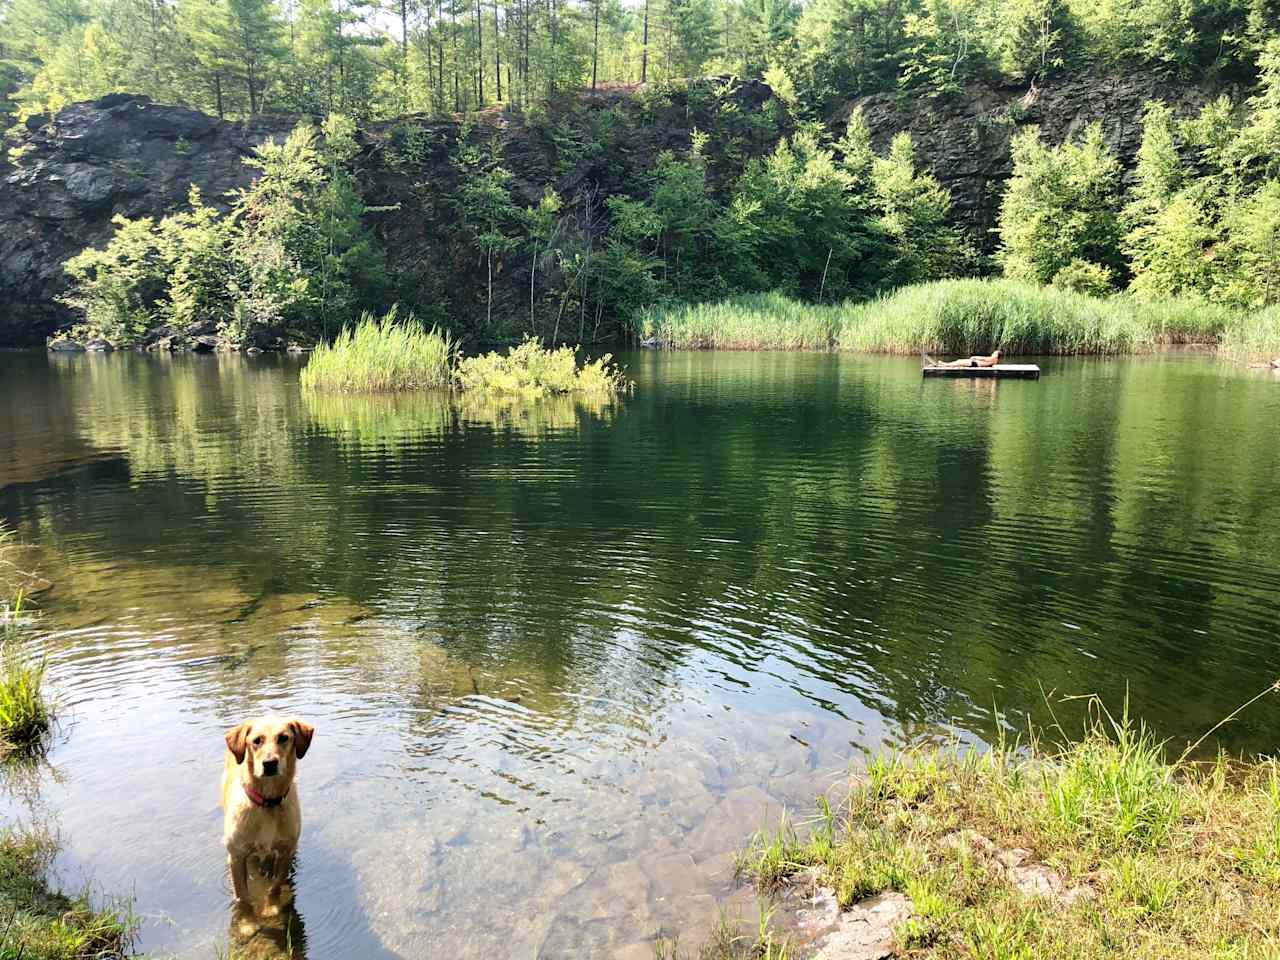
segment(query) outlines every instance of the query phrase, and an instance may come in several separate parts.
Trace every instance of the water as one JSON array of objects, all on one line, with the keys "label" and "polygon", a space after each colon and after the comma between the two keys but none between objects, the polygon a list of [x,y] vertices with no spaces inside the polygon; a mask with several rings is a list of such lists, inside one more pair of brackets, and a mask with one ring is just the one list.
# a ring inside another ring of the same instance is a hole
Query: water
[{"label": "water", "polygon": [[[1280,595],[1280,381],[1198,357],[1050,362],[1037,382],[922,381],[914,360],[803,355],[647,354],[628,357],[637,393],[614,407],[454,408],[438,398],[312,401],[297,390],[297,364],[273,358],[0,355],[0,514],[34,545],[29,561],[56,585],[44,598],[43,636],[66,723],[37,794],[9,800],[11,814],[53,818],[66,843],[61,877],[136,896],[146,950],[203,958],[230,936],[218,796],[223,729],[267,707],[296,712],[318,728],[300,770],[304,828],[294,888],[308,957],[647,957],[660,929],[696,938],[734,891],[730,855],[753,829],[776,820],[784,804],[804,811],[871,747],[951,733],[979,743],[1047,717],[1046,698],[1095,692],[1142,715],[1164,736],[1187,741],[1280,675],[1275,616]],[[1222,744],[1235,751],[1275,750],[1280,709],[1270,700],[1223,730]],[[1080,704],[1056,705],[1064,726],[1079,723]]]}]

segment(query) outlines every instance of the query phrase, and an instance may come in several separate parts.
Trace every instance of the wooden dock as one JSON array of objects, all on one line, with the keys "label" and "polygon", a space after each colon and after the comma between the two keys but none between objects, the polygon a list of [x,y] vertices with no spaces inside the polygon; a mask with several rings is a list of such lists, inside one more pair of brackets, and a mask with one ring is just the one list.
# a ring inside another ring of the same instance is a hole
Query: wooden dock
[{"label": "wooden dock", "polygon": [[950,367],[928,366],[922,367],[923,377],[972,378],[994,378],[1039,379],[1041,370],[1037,364],[998,364],[990,367]]}]

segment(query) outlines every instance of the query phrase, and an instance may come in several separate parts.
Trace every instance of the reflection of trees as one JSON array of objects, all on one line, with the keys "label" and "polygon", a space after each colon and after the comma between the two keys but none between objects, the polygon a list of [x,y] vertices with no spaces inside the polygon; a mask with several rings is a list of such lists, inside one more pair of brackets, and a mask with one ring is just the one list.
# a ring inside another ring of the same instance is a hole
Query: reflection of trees
[{"label": "reflection of trees", "polygon": [[[39,528],[39,540],[92,536],[144,569],[203,584],[214,570],[246,599],[297,594],[337,595],[406,625],[396,639],[374,630],[350,652],[354,676],[387,644],[402,644],[405,682],[424,724],[465,697],[491,697],[545,716],[565,714],[571,694],[648,698],[696,655],[714,658],[737,683],[764,670],[835,711],[854,697],[905,723],[959,717],[967,727],[990,734],[989,709],[1041,711],[1039,688],[1124,696],[1166,734],[1191,735],[1212,724],[1280,668],[1268,644],[1280,526],[1273,499],[1280,454],[1262,407],[1275,403],[1266,383],[1220,378],[1205,365],[1143,361],[1063,363],[1038,383],[922,382],[912,362],[826,356],[682,354],[640,358],[637,396],[616,407],[593,409],[567,399],[531,408],[459,406],[444,395],[381,398],[301,397],[291,376],[240,360],[91,358],[54,379],[49,430],[68,420],[89,450],[114,452],[119,461],[6,491],[0,507]],[[1262,747],[1270,730],[1258,723],[1234,727],[1235,744]],[[316,627],[317,639],[347,627]]]}]

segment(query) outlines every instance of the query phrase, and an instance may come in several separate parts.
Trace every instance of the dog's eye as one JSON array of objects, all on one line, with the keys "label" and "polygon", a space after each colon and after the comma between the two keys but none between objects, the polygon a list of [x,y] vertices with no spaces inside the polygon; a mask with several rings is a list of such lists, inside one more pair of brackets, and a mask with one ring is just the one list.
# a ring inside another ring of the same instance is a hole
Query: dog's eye
[{"label": "dog's eye", "polygon": [[254,746],[259,747],[263,744],[264,740],[263,736],[258,736],[252,741]]},{"label": "dog's eye", "polygon": [[288,735],[281,734],[276,737],[277,744],[282,746],[288,743]]}]

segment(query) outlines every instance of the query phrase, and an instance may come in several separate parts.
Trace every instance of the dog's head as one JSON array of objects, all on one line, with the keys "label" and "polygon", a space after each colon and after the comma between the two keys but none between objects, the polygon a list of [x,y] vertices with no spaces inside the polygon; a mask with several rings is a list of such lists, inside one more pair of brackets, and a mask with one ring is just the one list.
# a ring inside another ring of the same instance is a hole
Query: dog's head
[{"label": "dog's head", "polygon": [[238,764],[245,769],[243,776],[270,786],[270,795],[283,795],[293,778],[297,761],[305,756],[314,735],[314,727],[296,718],[285,718],[269,715],[252,719],[228,730],[225,735],[226,745]]}]

